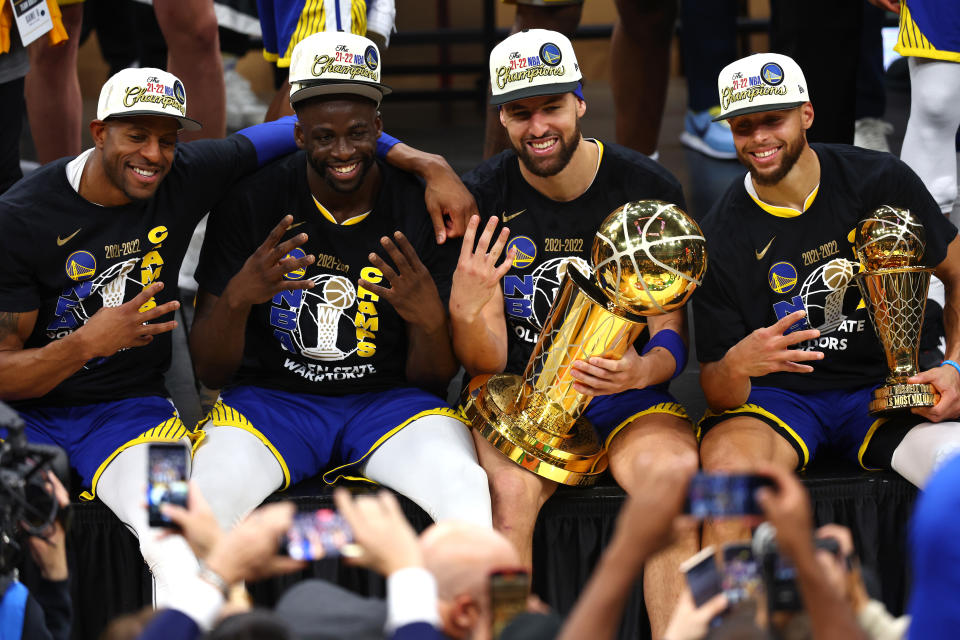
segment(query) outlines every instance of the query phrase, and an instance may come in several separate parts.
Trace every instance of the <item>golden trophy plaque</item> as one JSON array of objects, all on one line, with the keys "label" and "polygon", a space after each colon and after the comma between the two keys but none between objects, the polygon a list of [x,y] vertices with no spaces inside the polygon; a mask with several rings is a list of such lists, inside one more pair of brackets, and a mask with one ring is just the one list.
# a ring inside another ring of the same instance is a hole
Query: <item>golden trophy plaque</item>
[{"label": "golden trophy plaque", "polygon": [[910,384],[905,381],[918,373],[919,344],[932,268],[919,266],[926,246],[924,226],[907,210],[886,205],[877,209],[858,223],[855,246],[862,270],[855,278],[868,309],[872,324],[886,356],[889,372],[884,385],[876,389],[869,404],[869,414],[880,415],[920,407],[932,407],[939,398],[932,384]]},{"label": "golden trophy plaque", "polygon": [[475,377],[464,392],[461,408],[468,421],[488,442],[516,463],[541,476],[566,485],[590,486],[608,466],[604,448],[591,424],[582,415],[592,398],[573,389],[572,362],[597,356],[619,360],[646,326],[644,316],[660,315],[682,307],[703,278],[707,260],[705,240],[697,223],[678,207],[665,202],[649,200],[626,203],[608,216],[598,230],[592,249],[592,278],[567,264],[566,273],[522,376],[506,373]]}]

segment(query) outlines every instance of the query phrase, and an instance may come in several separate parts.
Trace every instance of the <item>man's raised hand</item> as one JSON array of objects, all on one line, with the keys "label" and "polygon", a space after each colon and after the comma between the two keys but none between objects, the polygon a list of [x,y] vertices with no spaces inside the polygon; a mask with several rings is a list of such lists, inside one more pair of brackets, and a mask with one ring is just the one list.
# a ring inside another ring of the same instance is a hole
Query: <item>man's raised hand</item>
[{"label": "man's raised hand", "polygon": [[498,222],[497,216],[491,216],[485,226],[475,249],[476,234],[480,221],[480,216],[472,216],[465,231],[459,259],[453,278],[450,301],[451,314],[464,318],[475,318],[495,293],[503,276],[508,272],[512,265],[515,249],[511,248],[498,267],[497,262],[509,238],[509,228],[504,227],[491,245]]},{"label": "man's raised hand", "polygon": [[313,263],[316,258],[312,255],[305,255],[298,258],[288,254],[305,243],[309,237],[304,233],[298,234],[282,242],[280,240],[289,228],[294,218],[288,214],[275,226],[266,239],[246,261],[241,269],[231,280],[224,293],[234,304],[250,306],[267,302],[281,291],[312,288],[314,284],[310,279],[286,279],[285,275],[305,268]]}]

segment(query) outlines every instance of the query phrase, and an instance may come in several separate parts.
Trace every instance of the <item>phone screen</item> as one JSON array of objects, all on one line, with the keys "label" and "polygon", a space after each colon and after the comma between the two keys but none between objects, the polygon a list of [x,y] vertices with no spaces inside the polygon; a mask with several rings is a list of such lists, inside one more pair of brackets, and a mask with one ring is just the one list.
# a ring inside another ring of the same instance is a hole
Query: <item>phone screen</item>
[{"label": "phone screen", "polygon": [[490,584],[492,619],[492,631],[494,639],[498,638],[509,623],[517,616],[526,611],[528,597],[530,590],[530,573],[523,569],[501,570],[490,573]]},{"label": "phone screen", "polygon": [[731,543],[723,546],[724,567],[723,572],[723,588],[732,604],[749,599],[757,599],[762,587],[762,578],[760,570],[749,543]]},{"label": "phone screen", "polygon": [[686,511],[697,518],[714,517],[712,518],[748,515],[761,515],[762,511],[755,498],[755,493],[758,488],[772,486],[772,482],[768,477],[745,474],[711,474],[699,473],[692,479],[688,493]]},{"label": "phone screen", "polygon": [[187,476],[189,452],[186,446],[180,444],[150,443],[148,447],[147,494],[149,525],[153,527],[165,527],[172,528],[176,526],[160,512],[160,506],[165,503],[172,503],[186,508],[188,491]]},{"label": "phone screen", "polygon": [[330,509],[321,509],[314,511],[297,513],[292,525],[281,541],[282,552],[297,560],[318,560],[324,558],[343,556],[350,557],[359,555],[361,549],[354,542],[352,529],[339,513]]},{"label": "phone screen", "polygon": [[683,563],[680,568],[684,573],[695,603],[698,608],[722,591],[722,579],[717,567],[713,547],[707,547],[700,552]]}]

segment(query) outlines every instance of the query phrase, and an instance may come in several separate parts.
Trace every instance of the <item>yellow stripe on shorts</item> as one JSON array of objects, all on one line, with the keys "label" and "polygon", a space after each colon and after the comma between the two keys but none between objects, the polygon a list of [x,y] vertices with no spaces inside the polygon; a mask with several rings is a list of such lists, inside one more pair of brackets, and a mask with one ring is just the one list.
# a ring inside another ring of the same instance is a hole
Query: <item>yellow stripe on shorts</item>
[{"label": "yellow stripe on shorts", "polygon": [[659,403],[643,411],[634,414],[625,419],[616,427],[612,431],[608,436],[604,444],[604,450],[608,449],[614,437],[623,429],[635,420],[645,415],[658,414],[665,414],[672,415],[685,420],[691,423],[691,429],[693,429],[693,425],[684,407],[678,403],[670,402]]},{"label": "yellow stripe on shorts", "polygon": [[180,442],[185,436],[192,442],[191,455],[203,437],[203,433],[196,433],[187,428],[175,413],[171,418],[148,430],[137,437],[125,443],[112,452],[97,469],[92,480],[90,491],[84,492],[80,495],[81,500],[90,501],[95,498],[98,481],[103,472],[114,458],[123,451],[135,445],[157,442]]},{"label": "yellow stripe on shorts", "polygon": [[421,411],[380,437],[363,456],[356,460],[337,467],[323,474],[323,481],[327,484],[332,485],[342,478],[348,480],[369,482],[375,484],[372,480],[361,476],[349,476],[337,473],[342,470],[359,464],[364,460],[384,443],[401,430],[419,418],[431,415],[441,415],[450,417],[459,421],[469,427],[469,424],[458,411],[450,408],[440,408]]},{"label": "yellow stripe on shorts", "polygon": [[898,40],[893,49],[902,56],[919,57],[954,62],[960,62],[960,52],[945,51],[939,50],[930,43],[912,17],[906,2],[901,2]]},{"label": "yellow stripe on shorts", "polygon": [[273,454],[282,468],[284,478],[284,482],[280,489],[282,491],[287,489],[290,484],[290,474],[288,466],[283,457],[275,447],[243,414],[228,406],[218,399],[211,411],[201,423],[208,422],[216,426],[229,426],[243,429],[258,438]]}]

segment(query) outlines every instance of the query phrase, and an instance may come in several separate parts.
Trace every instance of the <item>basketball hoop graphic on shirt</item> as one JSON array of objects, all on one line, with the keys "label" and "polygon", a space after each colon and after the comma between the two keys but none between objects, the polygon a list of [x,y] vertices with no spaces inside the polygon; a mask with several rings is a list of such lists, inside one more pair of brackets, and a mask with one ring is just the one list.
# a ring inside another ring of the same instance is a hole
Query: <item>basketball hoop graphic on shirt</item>
[{"label": "basketball hoop graphic on shirt", "polygon": [[800,295],[808,314],[807,320],[811,328],[817,329],[824,335],[837,329],[848,317],[844,312],[844,302],[849,292],[851,295],[848,304],[856,304],[860,298],[858,290],[851,286],[853,277],[858,269],[857,263],[839,257],[815,269],[806,279],[801,287]]},{"label": "basketball hoop graphic on shirt", "polygon": [[[335,361],[344,359],[355,351],[357,347],[345,352],[338,346],[341,324],[345,319],[352,328],[353,320],[346,312],[356,301],[356,289],[350,280],[342,276],[324,274],[310,278],[316,284],[313,289],[305,290],[298,311],[297,328],[292,337],[302,354],[309,358],[324,361]],[[315,335],[315,340],[309,345],[306,336]]]},{"label": "basketball hoop graphic on shirt", "polygon": [[143,287],[142,283],[129,276],[138,262],[138,257],[113,265],[91,281],[90,294],[97,293],[101,297],[102,305],[96,309],[87,308],[88,298],[75,308],[80,322],[86,322],[100,308],[113,308],[118,307],[124,303],[126,295],[127,283],[134,282],[141,290]]}]

